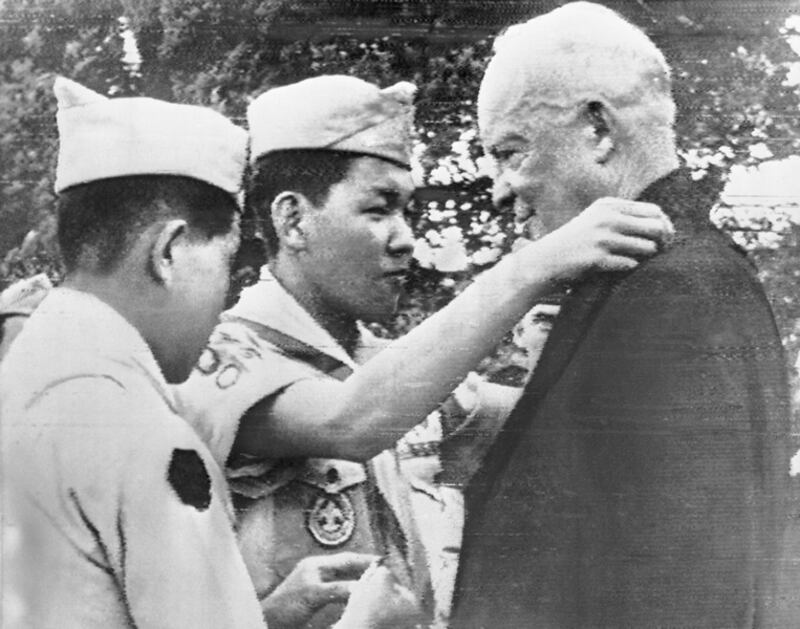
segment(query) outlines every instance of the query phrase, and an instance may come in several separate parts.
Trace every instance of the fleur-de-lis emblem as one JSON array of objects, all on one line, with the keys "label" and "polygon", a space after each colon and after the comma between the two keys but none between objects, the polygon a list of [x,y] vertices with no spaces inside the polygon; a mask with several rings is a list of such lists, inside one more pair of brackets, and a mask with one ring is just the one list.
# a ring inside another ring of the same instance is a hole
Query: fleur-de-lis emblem
[{"label": "fleur-de-lis emblem", "polygon": [[326,547],[335,547],[346,543],[352,536],[355,529],[355,513],[350,499],[343,493],[330,494],[324,493],[315,497],[307,513],[306,525],[309,532],[316,541]]}]

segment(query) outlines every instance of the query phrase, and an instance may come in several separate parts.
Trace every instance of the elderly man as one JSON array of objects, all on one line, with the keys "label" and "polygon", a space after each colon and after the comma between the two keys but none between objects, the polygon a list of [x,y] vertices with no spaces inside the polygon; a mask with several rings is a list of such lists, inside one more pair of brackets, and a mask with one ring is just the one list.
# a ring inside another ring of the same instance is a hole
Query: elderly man
[{"label": "elderly man", "polygon": [[[60,141],[56,186],[59,197],[59,240],[67,272],[64,285],[48,293],[15,341],[0,369],[3,463],[3,626],[31,628],[206,627],[235,629],[265,627],[262,614],[276,620],[274,627],[300,626],[318,605],[347,598],[352,584],[374,557],[344,553],[299,566],[264,604],[263,613],[235,541],[225,479],[205,445],[177,413],[169,383],[185,379],[223,307],[230,262],[238,243],[238,193],[243,171],[247,134],[214,111],[138,97],[110,100],[61,77],[55,83]],[[343,622],[345,627],[394,626],[391,610],[370,608],[371,590],[383,583],[389,571],[372,569]],[[7,313],[29,313],[34,287],[49,288],[39,280],[15,287]]]},{"label": "elderly man", "polygon": [[677,234],[671,247],[628,274],[597,274],[572,286],[525,392],[466,494],[467,515],[452,627],[620,628],[625,627],[797,627],[798,618],[780,621],[775,586],[779,543],[784,529],[789,415],[784,358],[772,314],[754,270],[741,250],[708,222],[709,204],[676,160],[669,70],[661,53],[642,32],[605,7],[583,2],[571,4],[512,28],[498,40],[479,93],[479,120],[484,146],[497,162],[494,202],[534,216],[547,231],[558,227],[599,196],[615,195],[659,204],[673,220]]},{"label": "elderly man", "polygon": [[[343,549],[366,550],[383,555],[398,581],[425,603],[430,603],[428,561],[420,541],[419,510],[395,450],[389,450],[404,433],[427,417],[552,283],[581,275],[589,268],[626,269],[656,249],[654,241],[671,230],[655,206],[602,201],[559,231],[503,260],[445,309],[388,348],[359,323],[387,318],[394,312],[414,243],[404,212],[414,190],[409,170],[413,87],[402,83],[383,90],[353,77],[326,76],[271,90],[255,99],[248,110],[254,164],[248,199],[264,220],[271,259],[256,285],[244,291],[237,305],[224,314],[193,374],[179,389],[184,414],[206,438],[221,465],[227,463],[232,485],[239,498],[239,541],[260,596],[267,595],[301,557]],[[456,409],[499,418],[502,414],[484,390],[478,408]],[[315,618],[313,626],[325,626],[339,611],[330,608]],[[413,442],[399,447],[427,459],[431,453]],[[450,607],[439,590],[439,621]],[[446,526],[440,519],[428,528]]]}]

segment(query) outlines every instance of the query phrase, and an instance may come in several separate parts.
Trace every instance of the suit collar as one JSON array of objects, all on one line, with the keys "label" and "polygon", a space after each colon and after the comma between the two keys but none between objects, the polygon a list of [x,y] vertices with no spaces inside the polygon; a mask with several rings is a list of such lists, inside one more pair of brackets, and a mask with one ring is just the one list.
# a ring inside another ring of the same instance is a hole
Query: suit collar
[{"label": "suit collar", "polygon": [[740,255],[746,258],[755,269],[745,250],[733,241],[730,236],[719,229],[710,221],[709,214],[711,209],[717,201],[719,192],[713,182],[694,181],[688,169],[679,168],[653,183],[644,190],[637,200],[657,204],[672,221],[675,228],[675,235],[671,242],[671,246],[687,242],[701,235],[721,241]]},{"label": "suit collar", "polygon": [[673,221],[678,239],[699,230],[712,227],[708,215],[718,195],[718,191],[707,186],[701,181],[694,181],[688,169],[679,168],[650,184],[639,196],[636,200],[651,203],[659,206],[666,215]]}]

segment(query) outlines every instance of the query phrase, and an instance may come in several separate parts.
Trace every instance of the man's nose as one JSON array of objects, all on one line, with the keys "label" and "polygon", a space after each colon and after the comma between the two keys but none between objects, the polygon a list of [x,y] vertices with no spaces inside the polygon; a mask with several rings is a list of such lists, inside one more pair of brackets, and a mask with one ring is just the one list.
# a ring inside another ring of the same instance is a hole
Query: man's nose
[{"label": "man's nose", "polygon": [[390,252],[394,255],[410,255],[413,251],[415,242],[413,232],[409,223],[404,217],[397,217],[394,223],[389,243]]},{"label": "man's nose", "polygon": [[516,195],[505,176],[499,175],[495,180],[492,190],[492,202],[496,209],[501,212],[512,211],[515,203]]}]

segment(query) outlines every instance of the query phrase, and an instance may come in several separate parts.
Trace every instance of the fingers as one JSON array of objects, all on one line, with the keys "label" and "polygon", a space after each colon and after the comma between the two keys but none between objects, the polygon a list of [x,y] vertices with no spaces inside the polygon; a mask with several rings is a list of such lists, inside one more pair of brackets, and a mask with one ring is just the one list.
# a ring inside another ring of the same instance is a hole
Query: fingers
[{"label": "fingers", "polygon": [[353,580],[344,580],[340,581],[331,581],[322,583],[319,587],[318,593],[320,600],[324,600],[328,603],[346,603],[350,596],[357,581]]},{"label": "fingers", "polygon": [[420,608],[413,593],[399,585],[385,566],[381,566],[376,563],[371,565],[353,588],[349,601],[340,620],[335,626],[338,629],[361,627],[373,629],[389,628],[393,629],[417,627],[423,619]]},{"label": "fingers", "polygon": [[654,241],[643,237],[620,234],[616,234],[608,238],[605,242],[600,244],[611,254],[622,255],[637,258],[649,257],[658,252],[658,244]]},{"label": "fingers", "polygon": [[[571,281],[589,271],[628,271],[636,267],[640,261],[654,255],[671,241],[674,230],[670,221],[656,205],[618,199],[605,198],[595,202],[582,213],[540,240],[538,254],[543,249],[551,252],[549,257],[555,281]],[[515,255],[522,255],[529,247],[525,247]]]},{"label": "fingers", "polygon": [[671,225],[660,218],[645,218],[621,215],[613,224],[613,228],[620,233],[635,236],[639,236],[657,241],[661,241],[672,234],[674,230]]},{"label": "fingers", "polygon": [[635,259],[627,256],[609,254],[600,260],[597,264],[597,269],[606,272],[617,272],[630,271],[636,268],[640,262]]},{"label": "fingers", "polygon": [[390,587],[394,584],[394,580],[389,569],[385,566],[381,565],[377,562],[373,562],[363,574],[359,580],[359,588],[363,591],[381,591],[386,588]]},{"label": "fingers", "polygon": [[323,555],[306,558],[315,562],[313,564],[319,571],[321,581],[327,581],[347,579],[358,579],[361,575],[374,561],[378,559],[377,555],[363,553],[345,552],[332,555]]},{"label": "fingers", "polygon": [[374,564],[377,557],[373,555],[353,553],[339,553],[334,555],[322,555],[307,557],[301,560],[290,573],[262,602],[262,608],[271,626],[305,626],[306,622],[316,610],[331,603],[346,603],[357,583],[356,579],[363,573],[366,567]]},{"label": "fingers", "polygon": [[657,205],[646,203],[613,198],[603,198],[590,205],[591,210],[601,216],[614,217],[611,227],[623,233],[642,236],[663,242],[668,241],[674,233],[674,227],[671,221],[661,210]]},{"label": "fingers", "polygon": [[657,252],[658,246],[654,241],[644,238],[619,234],[601,243],[601,254],[596,261],[595,268],[602,271],[628,271],[637,267],[640,261],[653,255]]},{"label": "fingers", "polygon": [[659,218],[664,216],[659,206],[649,203],[606,197],[597,201],[597,204],[612,207],[622,214],[644,218]]}]

